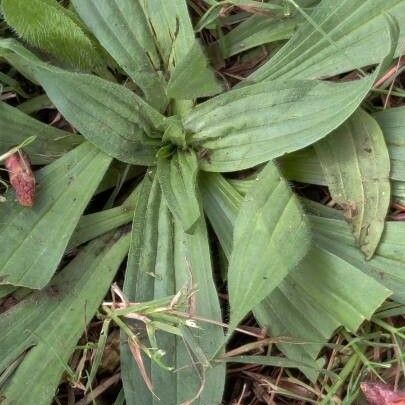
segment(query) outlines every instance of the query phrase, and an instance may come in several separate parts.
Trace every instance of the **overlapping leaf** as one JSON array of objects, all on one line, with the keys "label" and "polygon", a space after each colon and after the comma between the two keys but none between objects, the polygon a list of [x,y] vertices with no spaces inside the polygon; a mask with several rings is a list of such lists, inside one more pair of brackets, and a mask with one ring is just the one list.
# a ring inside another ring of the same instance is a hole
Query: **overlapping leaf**
[{"label": "overlapping leaf", "polygon": [[1,404],[32,403],[40,405],[48,405],[52,400],[68,361],[86,325],[93,317],[112,281],[117,270],[127,253],[129,244],[129,236],[122,236],[121,231],[97,240],[85,248],[70,264],[66,266],[44,290],[36,292],[0,316],[0,327],[3,332],[0,338],[0,373],[12,366],[13,361],[21,361],[11,378],[0,389]]},{"label": "overlapping leaf", "polygon": [[405,139],[403,135],[405,128],[405,107],[399,107],[397,108],[391,108],[375,113],[373,116],[381,127],[389,150],[392,168],[390,175],[391,179],[399,181],[405,181]]},{"label": "overlapping leaf", "polygon": [[37,199],[34,207],[30,209],[16,205],[12,191],[8,193],[6,202],[0,205],[0,214],[2,219],[0,225],[0,284],[10,284],[32,288],[41,288],[46,285],[56,270],[71,236],[83,212],[111,162],[111,158],[101,152],[89,143],[85,142],[56,161],[37,172],[36,175],[39,185],[37,189]]},{"label": "overlapping leaf", "polygon": [[231,311],[231,326],[235,328],[245,315],[257,305],[278,286],[283,279],[304,257],[309,247],[311,238],[308,224],[296,198],[274,164],[269,162],[259,176],[256,183],[248,193],[242,203],[234,225],[233,248],[230,259],[228,274],[228,286]]},{"label": "overlapping leaf", "polygon": [[129,163],[145,165],[154,164],[158,141],[154,138],[156,129],[164,126],[164,117],[133,93],[124,87],[92,75],[72,73],[55,68],[42,62],[16,42],[12,40],[0,40],[0,54],[7,58],[10,62],[17,65],[23,73],[28,74],[41,84],[56,107],[72,125],[80,131],[84,137],[106,153],[118,159]]},{"label": "overlapping leaf", "polygon": [[103,46],[121,67],[143,91],[147,100],[158,109],[164,109],[167,103],[164,88],[164,80],[162,76],[160,59],[154,42],[154,38],[142,9],[138,0],[74,0],[73,4],[79,15]]},{"label": "overlapping leaf", "polygon": [[0,154],[3,154],[16,145],[20,144],[27,139],[32,136],[36,137],[35,141],[29,144],[25,149],[28,153],[33,164],[43,164],[54,160],[81,143],[83,139],[79,136],[66,132],[45,124],[32,118],[18,109],[11,106],[1,101],[0,106],[0,119],[1,123],[0,130]]},{"label": "overlapping leaf", "polygon": [[[265,64],[254,72],[248,79],[256,81],[265,80],[273,80],[279,78],[318,78],[333,75],[380,62],[387,53],[386,21],[383,13],[389,13],[397,19],[399,26],[403,28],[405,17],[405,4],[400,0],[344,0],[337,2],[333,0],[322,0],[308,18],[306,23],[301,25],[295,34],[279,52]],[[400,54],[405,51],[400,42],[396,54]],[[400,35],[402,40],[405,36],[403,29]]]},{"label": "overlapping leaf", "polygon": [[[405,109],[401,107],[399,108],[393,108],[384,110],[373,115],[382,129],[385,141],[387,145],[390,158],[391,166],[390,176],[393,196],[397,199],[404,200],[405,192],[403,181],[405,178],[405,150],[402,133],[405,128]],[[313,148],[308,148],[286,155],[280,159],[281,168],[283,173],[288,179],[301,182],[319,185],[327,185],[327,181],[324,175],[318,158]]]},{"label": "overlapping leaf", "polygon": [[[181,289],[195,286],[196,290],[193,300],[193,314],[215,321],[221,320],[220,310],[212,275],[209,253],[208,240],[204,224],[201,220],[193,236],[185,234],[180,223],[172,218],[161,193],[157,178],[153,182],[145,177],[134,214],[133,233],[124,289],[129,300],[146,301],[172,295]],[[154,385],[155,394],[166,403],[177,404],[192,400],[202,387],[202,393],[194,403],[201,404],[212,404],[221,402],[224,383],[224,366],[206,369],[201,365],[195,364],[180,337],[161,333],[156,335],[159,348],[165,350],[166,354],[164,361],[166,365],[175,367],[176,373],[166,371],[148,359],[144,359],[148,374]],[[121,345],[122,355],[122,371],[126,400],[133,404],[155,404],[159,402],[146,387],[133,359],[126,343]],[[204,352],[208,358],[213,355],[223,338],[222,331],[217,326],[204,324],[202,328],[193,333],[195,342]]]},{"label": "overlapping leaf", "polygon": [[[222,56],[226,58],[255,47],[273,42],[287,39],[291,37],[297,29],[298,25],[305,21],[302,15],[291,5],[285,2],[283,6],[288,6],[288,9],[284,9],[284,16],[278,16],[254,14],[238,25],[225,35],[219,38],[217,44],[221,50]],[[298,0],[297,4],[307,12],[310,12],[310,8],[320,1],[318,0]]]},{"label": "overlapping leaf", "polygon": [[[336,328],[342,325],[355,332],[365,318],[370,318],[376,309],[391,292],[372,279],[365,275],[355,266],[331,252],[323,245],[313,244],[308,254],[294,271],[290,272],[273,292],[254,308],[254,314],[262,325],[270,330],[273,336],[293,337],[296,343],[280,342],[278,346],[289,358],[312,366],[313,367],[300,367],[310,380],[317,380],[319,365],[315,361],[321,349]],[[227,256],[232,250],[232,242],[233,226],[243,197],[221,176],[212,174],[202,176],[204,208]],[[255,180],[246,183],[245,192],[255,185]],[[360,252],[357,251],[362,263],[368,265],[374,261],[365,262]]]},{"label": "overlapping leaf", "polygon": [[314,147],[322,167],[332,198],[343,207],[349,220],[352,224],[355,239],[368,259],[372,257],[381,237],[384,227],[384,223],[390,202],[390,185],[389,181],[390,163],[388,151],[382,131],[376,121],[364,111],[360,109],[335,131],[314,145]]}]

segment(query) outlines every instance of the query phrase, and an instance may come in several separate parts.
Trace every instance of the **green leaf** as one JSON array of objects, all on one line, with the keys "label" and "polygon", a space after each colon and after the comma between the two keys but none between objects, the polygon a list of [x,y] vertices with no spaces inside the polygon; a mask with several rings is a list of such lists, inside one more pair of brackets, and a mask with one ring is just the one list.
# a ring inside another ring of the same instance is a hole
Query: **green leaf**
[{"label": "green leaf", "polygon": [[[22,361],[1,391],[4,404],[29,403],[47,405],[51,403],[63,373],[67,368],[67,363],[85,327],[91,320],[110,286],[116,272],[127,253],[129,244],[129,235],[121,237],[122,233],[118,232],[95,241],[84,249],[71,263],[64,268],[44,290],[36,292],[0,316],[0,327],[4,332],[0,338],[2,353],[0,361],[0,372],[4,371],[14,361],[22,355]],[[31,378],[35,374],[37,378]]]},{"label": "green leaf", "polygon": [[[294,271],[289,273],[274,291],[254,308],[254,314],[262,326],[268,328],[273,336],[282,336],[287,338],[286,342],[280,341],[277,345],[288,358],[300,362],[304,362],[313,367],[299,367],[312,382],[317,380],[319,366],[316,361],[320,351],[335,330],[342,325],[354,332],[366,318],[370,318],[390,292],[370,277],[364,274],[355,266],[330,252],[323,246],[312,243],[310,251]],[[233,225],[236,219],[243,198],[223,177],[216,174],[204,174],[201,180],[204,202],[204,207],[216,234],[228,258],[232,249]],[[246,191],[255,184],[255,180],[239,181],[239,185],[246,182]],[[355,249],[363,263],[369,266],[373,260],[365,262],[359,251]],[[288,337],[292,338],[294,342],[288,342]],[[347,235],[352,239],[349,230]]]},{"label": "green leaf", "polygon": [[297,200],[273,163],[268,163],[259,176],[256,183],[245,197],[235,222],[233,249],[230,259],[228,274],[228,287],[231,312],[230,326],[234,329],[245,315],[257,305],[278,286],[285,276],[303,259],[309,247],[311,238],[308,224]]},{"label": "green leaf", "polygon": [[0,40],[0,53],[8,60],[30,74],[40,83],[55,106],[74,127],[79,130],[84,137],[103,151],[113,157],[128,163],[144,165],[154,164],[158,141],[151,137],[156,136],[155,131],[163,128],[165,120],[161,114],[129,90],[124,87],[92,75],[73,73],[62,70],[46,64],[42,62],[16,42],[11,40]]},{"label": "green leaf", "polygon": [[153,35],[149,27],[145,16],[138,0],[73,0],[73,5],[81,18],[103,46],[121,67],[141,89],[147,101],[159,110],[164,110],[167,103],[164,86],[164,80],[161,73],[160,60],[154,41]]},{"label": "green leaf", "polygon": [[349,118],[346,122],[330,135],[315,144],[314,147],[322,167],[332,198],[345,210],[347,219],[352,223],[354,237],[367,259],[371,259],[380,240],[390,203],[390,185],[389,181],[390,161],[387,147],[381,129],[375,120],[364,111],[360,109]]},{"label": "green leaf", "polygon": [[[389,13],[398,20],[399,26],[403,27],[405,19],[405,4],[400,0],[345,0],[338,2],[334,0],[323,0],[307,18],[307,23],[302,24],[295,34],[277,54],[247,78],[254,81],[271,80],[279,78],[319,78],[334,75],[380,62],[387,53],[387,23],[384,17],[384,13]],[[400,45],[396,53],[397,55],[403,53],[404,49]],[[405,39],[405,30],[402,30],[400,40]]]},{"label": "green leaf", "polygon": [[[11,90],[15,92],[19,95],[25,98],[29,98],[30,97],[22,88],[19,82],[15,79],[9,75],[6,74],[2,72],[0,72],[0,93],[6,92]],[[6,86],[1,86],[4,85]]]},{"label": "green leaf", "polygon": [[168,84],[167,93],[170,98],[192,100],[201,97],[208,97],[222,92],[223,88],[219,81],[216,78],[214,72],[211,68],[199,42],[196,40],[194,44],[187,54],[175,68]]},{"label": "green leaf", "polygon": [[140,0],[140,3],[143,8],[147,19],[155,36],[155,40],[161,56],[163,60],[164,69],[169,72],[173,71],[176,65],[180,64],[194,45],[195,37],[194,32],[188,11],[186,0],[173,0],[169,1],[165,0]]},{"label": "green leaf", "polygon": [[[405,187],[402,180],[405,179],[405,145],[402,134],[405,129],[405,108],[400,107],[383,110],[372,115],[374,116],[381,128],[390,155],[391,167],[390,175],[392,194],[396,200],[405,201]],[[319,185],[327,185],[319,160],[313,148],[311,147],[284,156],[279,160],[283,174],[290,180]]]},{"label": "green leaf", "polygon": [[300,149],[322,138],[345,121],[357,108],[369,91],[376,77],[377,72],[361,80],[342,83],[329,83],[318,81],[300,80],[266,82],[248,86],[225,93],[197,106],[184,120],[184,127],[190,134],[190,142],[196,148],[209,151],[207,158],[200,160],[201,169],[208,171],[234,171],[248,168],[270,160],[292,151]]},{"label": "green leaf", "polygon": [[[134,216],[132,239],[124,288],[125,295],[132,301],[141,302],[153,300],[172,295],[183,289],[193,286],[197,290],[193,295],[194,315],[214,321],[220,321],[221,317],[217,294],[213,280],[207,235],[204,222],[200,220],[193,235],[185,234],[180,224],[171,215],[164,200],[156,176],[153,183],[147,176],[143,182]],[[167,371],[145,357],[144,361],[148,375],[152,381],[156,396],[168,404],[179,404],[194,398],[202,384],[200,372],[206,374],[202,392],[195,404],[217,404],[221,402],[224,385],[225,371],[223,366],[208,368],[195,364],[181,338],[164,332],[160,332],[156,335],[159,348],[166,351],[164,363],[175,368],[176,372]],[[121,345],[122,357],[122,376],[127,403],[147,405],[159,402],[146,387],[126,344]],[[201,329],[194,330],[184,336],[192,339],[194,343],[193,351],[198,345],[209,359],[224,338],[220,327],[208,323],[201,325]]]},{"label": "green leaf", "polygon": [[403,135],[405,128],[405,107],[399,107],[397,108],[391,108],[375,113],[373,116],[381,127],[383,131],[384,137],[388,147],[390,156],[392,169],[390,175],[391,180],[405,181],[405,140]]},{"label": "green leaf", "polygon": [[60,6],[56,0],[31,0],[28,2],[25,0],[2,0],[2,11],[7,22],[17,33],[21,38],[38,48],[53,55],[58,59],[72,66],[85,69],[93,69],[102,65],[103,61],[101,56],[91,39],[70,15],[69,11]]},{"label": "green leaf", "polygon": [[133,213],[138,196],[139,190],[135,189],[124,202],[120,206],[104,210],[96,213],[85,215],[81,218],[68,244],[68,250],[72,250],[78,246],[117,228],[131,222],[133,217]]},{"label": "green leaf", "polygon": [[236,356],[222,359],[228,363],[254,364],[258,364],[266,366],[281,368],[297,368],[298,366],[301,368],[313,368],[313,364],[297,363],[297,361],[282,357],[270,356],[265,356],[255,355],[249,356],[243,355],[245,356]]},{"label": "green leaf", "polygon": [[217,44],[221,51],[224,58],[228,58],[252,48],[269,43],[290,38],[297,28],[299,23],[303,23],[303,18],[299,15],[294,15],[288,18],[282,19],[275,17],[259,15],[253,15],[244,21],[218,40]]},{"label": "green leaf", "polygon": [[386,228],[379,246],[374,257],[370,260],[366,261],[354,243],[348,224],[341,220],[317,217],[312,216],[311,221],[314,231],[314,239],[322,246],[327,249],[332,253],[340,257],[377,281],[393,292],[392,298],[396,301],[401,303],[405,303],[405,277],[403,269],[404,268],[405,258],[403,253],[405,245],[403,240],[405,229],[403,223],[391,222],[386,222]]},{"label": "green leaf", "polygon": [[43,164],[51,162],[81,143],[82,139],[80,136],[66,132],[41,122],[29,116],[18,109],[11,106],[3,102],[0,102],[0,120],[1,124],[0,131],[0,155],[6,152],[11,148],[21,143],[28,138],[32,136],[36,136],[36,140],[23,149],[28,153],[33,164]]},{"label": "green leaf", "polygon": [[10,284],[37,289],[44,287],[49,281],[56,270],[71,236],[84,210],[94,193],[110,163],[111,159],[93,146],[86,142],[36,173],[38,185],[36,202],[33,208],[28,209],[15,203],[12,192],[7,193],[7,202],[0,204],[0,213],[2,220],[0,224],[0,244],[2,248],[0,252],[0,284]]},{"label": "green leaf", "polygon": [[182,223],[185,232],[191,232],[193,227],[200,217],[200,212],[199,203],[196,194],[198,167],[198,163],[196,155],[192,150],[186,151],[178,149],[174,155],[170,158],[162,158],[158,160],[157,171],[157,176],[168,206],[173,215]]}]

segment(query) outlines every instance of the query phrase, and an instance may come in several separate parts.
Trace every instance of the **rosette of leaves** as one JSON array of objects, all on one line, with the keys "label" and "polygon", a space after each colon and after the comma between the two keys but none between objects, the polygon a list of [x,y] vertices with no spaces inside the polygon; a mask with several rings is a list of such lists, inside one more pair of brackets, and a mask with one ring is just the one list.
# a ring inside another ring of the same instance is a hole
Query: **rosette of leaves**
[{"label": "rosette of leaves", "polygon": [[[52,0],[35,0],[35,15],[25,0],[2,0],[4,18],[22,40],[35,48],[30,50],[14,38],[0,38],[0,56],[32,82],[41,86],[52,104],[80,135],[49,127],[4,102],[0,106],[0,153],[34,135],[38,138],[26,148],[35,163],[47,164],[36,172],[39,185],[36,205],[30,211],[17,205],[10,190],[0,208],[0,280],[2,297],[16,288],[35,291],[0,317],[0,326],[8,331],[0,340],[1,393],[6,404],[17,400],[49,404],[68,360],[83,329],[82,319],[91,320],[127,252],[123,303],[158,302],[186,289],[186,312],[191,319],[206,320],[197,326],[166,315],[152,314],[144,329],[136,321],[123,323],[117,315],[109,314],[123,328],[121,349],[122,377],[127,404],[134,404],[179,403],[220,404],[226,375],[220,358],[227,338],[252,309],[259,323],[275,332],[314,342],[304,347],[279,346],[313,380],[321,367],[315,360],[324,341],[340,324],[353,331],[392,293],[400,297],[397,286],[387,278],[380,283],[358,249],[341,219],[307,215],[275,160],[314,144],[328,185],[347,212],[354,205],[352,222],[355,241],[371,259],[379,243],[389,202],[389,156],[381,129],[367,112],[359,109],[380,74],[398,51],[398,26],[388,13],[404,15],[403,5],[393,0],[336,2],[324,0],[309,15],[294,0],[289,3],[300,28],[275,56],[235,88],[227,91],[212,67],[202,44],[196,39],[186,0],[72,0],[69,11]],[[132,167],[145,166],[143,179],[123,205],[83,216],[92,196],[106,189],[113,159]],[[228,279],[230,322],[226,337],[221,327],[221,313],[213,277],[204,208],[229,260]],[[368,168],[336,178],[334,170],[347,156],[330,152],[342,148],[341,141],[352,147],[349,159],[362,168],[364,143],[375,152],[373,181],[363,181],[369,174]],[[363,27],[373,27],[380,41],[372,55],[358,52],[359,37],[365,42]],[[356,81],[327,81],[323,78],[373,64],[379,65]],[[231,185],[220,174],[254,168],[254,179]],[[78,256],[55,275],[65,254],[91,240]],[[368,290],[357,300],[344,286],[349,278]],[[39,358],[45,358],[43,375],[31,383],[27,377]],[[355,199],[359,182],[369,196],[381,195],[385,198]],[[113,234],[106,233],[132,221],[131,238],[124,229]],[[274,13],[285,13],[285,4],[272,9]],[[208,18],[213,25],[218,15],[211,10]],[[309,323],[318,316],[319,328]],[[353,130],[357,125],[365,128],[363,133]],[[242,6],[244,1],[227,2]]]}]

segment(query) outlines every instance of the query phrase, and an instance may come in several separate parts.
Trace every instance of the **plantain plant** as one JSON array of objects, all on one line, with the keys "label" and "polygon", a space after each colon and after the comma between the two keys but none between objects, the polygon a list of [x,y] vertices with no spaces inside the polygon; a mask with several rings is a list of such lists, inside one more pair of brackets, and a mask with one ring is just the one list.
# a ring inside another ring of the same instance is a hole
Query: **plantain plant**
[{"label": "plantain plant", "polygon": [[[288,336],[306,344],[296,345],[281,341],[277,347],[313,382],[324,365],[318,353],[338,326],[354,332],[388,297],[405,304],[402,223],[385,222],[392,195],[401,202],[404,150],[399,128],[405,127],[405,114],[402,108],[375,111],[371,103],[373,86],[403,50],[400,45],[405,34],[398,28],[405,19],[405,2],[401,0],[300,1],[294,0],[263,2],[239,0],[203,1],[206,10],[193,27],[195,16],[184,0],[71,0],[67,9],[55,0],[1,0],[2,14],[9,27],[0,38],[0,57],[35,86],[40,86],[45,93],[19,104],[0,102],[0,155],[35,135],[24,148],[36,168],[36,203],[30,208],[20,206],[9,188],[0,207],[0,297],[19,296],[19,302],[0,315],[0,381],[0,394],[5,404],[50,404],[63,374],[74,384],[78,377],[68,363],[82,333],[99,308],[126,256],[124,290],[113,284],[113,301],[103,303],[99,314],[105,321],[104,334],[112,321],[121,329],[121,374],[126,404],[221,404],[224,389],[226,343],[249,312],[272,336]],[[218,55],[224,60],[268,42],[277,50],[270,59],[229,89],[229,83],[214,70],[208,55]],[[207,218],[226,257],[226,274],[230,311],[224,325],[213,273]],[[341,209],[332,209],[298,197],[290,184],[289,180],[328,186],[332,197]],[[244,11],[243,21],[208,45],[196,37],[196,32],[218,31],[224,6]],[[74,130],[60,129],[29,116],[52,105]],[[94,196],[114,189],[104,209],[86,210]],[[22,98],[28,98],[9,71],[1,81]],[[132,187],[122,204],[114,202],[124,183]],[[345,80],[344,73],[357,71],[356,80]],[[268,364],[270,358],[253,356],[256,363]],[[89,374],[85,392],[90,391],[94,374]],[[253,362],[245,357],[232,361]]]}]

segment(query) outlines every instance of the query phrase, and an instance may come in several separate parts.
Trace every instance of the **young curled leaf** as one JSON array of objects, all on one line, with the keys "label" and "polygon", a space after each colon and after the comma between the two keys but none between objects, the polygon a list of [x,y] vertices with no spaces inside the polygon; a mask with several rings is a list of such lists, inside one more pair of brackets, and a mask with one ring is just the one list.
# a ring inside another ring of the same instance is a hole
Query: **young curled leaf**
[{"label": "young curled leaf", "polygon": [[33,207],[35,200],[35,191],[36,183],[34,174],[32,170],[28,156],[23,151],[19,151],[9,156],[5,161],[5,166],[9,173],[9,180],[16,193],[17,199],[20,205],[28,207]]},{"label": "young curled leaf", "polygon": [[361,383],[361,388],[365,396],[371,405],[405,405],[405,392],[394,392],[392,388],[387,385],[382,384],[378,383],[366,382]]}]

